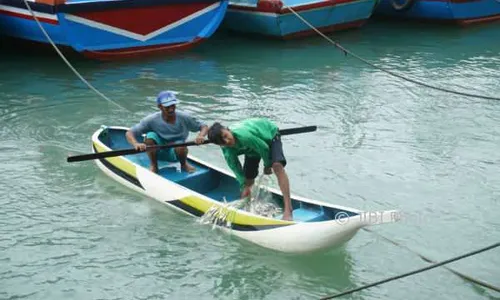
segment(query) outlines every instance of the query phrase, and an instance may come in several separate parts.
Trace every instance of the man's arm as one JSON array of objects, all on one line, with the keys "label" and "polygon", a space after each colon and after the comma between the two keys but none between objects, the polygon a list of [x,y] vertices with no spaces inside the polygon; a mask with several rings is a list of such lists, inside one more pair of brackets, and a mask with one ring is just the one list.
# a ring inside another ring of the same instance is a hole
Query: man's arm
[{"label": "man's arm", "polygon": [[207,131],[208,133],[208,128],[207,124],[196,117],[190,113],[184,112],[183,112],[186,119],[187,123],[188,130],[192,132],[196,132],[200,131],[200,134],[204,129],[204,127],[207,127],[206,130],[205,135]]},{"label": "man's arm", "polygon": [[200,129],[200,132],[194,142],[201,143],[205,140],[204,139],[208,132],[209,127],[206,125],[202,125]]},{"label": "man's arm", "polygon": [[138,143],[135,137],[133,132],[129,129],[126,133],[126,138],[129,143],[133,146],[135,147],[136,143],[137,145]]},{"label": "man's arm", "polygon": [[229,167],[233,172],[235,174],[236,178],[240,185],[240,189],[242,189],[246,182],[246,179],[240,162],[234,150],[229,148],[222,148],[223,154],[226,161]]},{"label": "man's arm", "polygon": [[143,120],[141,120],[141,122],[128,130],[127,130],[126,134],[126,138],[129,143],[135,148],[138,150],[145,150],[146,146],[146,145],[141,142],[141,143],[138,142],[136,138],[135,139],[136,134],[141,134],[145,132],[148,128],[148,124]]},{"label": "man's arm", "polygon": [[186,113],[187,119],[188,130],[192,132],[198,132],[199,130],[199,133],[195,139],[195,143],[200,144],[204,141],[204,139],[208,132],[208,128],[207,124],[189,113]]}]

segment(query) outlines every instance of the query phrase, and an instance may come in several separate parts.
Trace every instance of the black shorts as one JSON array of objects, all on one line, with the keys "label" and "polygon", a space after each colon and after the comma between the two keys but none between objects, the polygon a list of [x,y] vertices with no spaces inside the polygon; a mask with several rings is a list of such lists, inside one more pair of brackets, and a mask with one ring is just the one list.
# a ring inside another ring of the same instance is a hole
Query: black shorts
[{"label": "black shorts", "polygon": [[[278,133],[272,140],[270,144],[270,154],[271,164],[276,162],[280,163],[285,167],[287,163],[283,152],[283,149],[280,135]],[[258,174],[259,165],[261,158],[259,157],[253,157],[245,156],[245,159],[243,169],[246,179],[255,179]]]}]

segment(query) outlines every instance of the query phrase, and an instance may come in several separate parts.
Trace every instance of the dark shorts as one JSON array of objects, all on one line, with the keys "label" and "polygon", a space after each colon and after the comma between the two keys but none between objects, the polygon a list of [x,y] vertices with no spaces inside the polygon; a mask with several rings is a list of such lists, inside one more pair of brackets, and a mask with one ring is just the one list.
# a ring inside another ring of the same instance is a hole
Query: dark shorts
[{"label": "dark shorts", "polygon": [[[272,140],[270,144],[270,158],[272,163],[276,162],[281,163],[285,167],[287,162],[283,152],[283,149],[280,135],[278,133]],[[251,179],[255,179],[258,174],[259,165],[261,158],[259,157],[253,157],[245,156],[245,159],[243,169],[246,178]]]}]

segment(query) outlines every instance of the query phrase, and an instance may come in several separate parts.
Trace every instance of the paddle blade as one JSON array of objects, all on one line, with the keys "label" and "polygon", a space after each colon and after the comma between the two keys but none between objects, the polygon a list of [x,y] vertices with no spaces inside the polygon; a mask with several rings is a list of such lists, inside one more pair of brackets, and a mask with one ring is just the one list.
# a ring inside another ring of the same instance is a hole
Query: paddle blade
[{"label": "paddle blade", "polygon": [[283,129],[279,131],[281,135],[299,134],[302,133],[312,132],[317,130],[317,126],[303,126],[305,127],[301,127],[293,128]]}]

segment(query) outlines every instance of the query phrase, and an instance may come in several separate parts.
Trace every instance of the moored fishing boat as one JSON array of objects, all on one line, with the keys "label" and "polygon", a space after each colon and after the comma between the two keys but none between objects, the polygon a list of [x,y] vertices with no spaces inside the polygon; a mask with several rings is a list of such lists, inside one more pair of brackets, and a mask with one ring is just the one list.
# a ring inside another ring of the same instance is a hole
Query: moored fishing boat
[{"label": "moored fishing boat", "polygon": [[328,0],[230,0],[227,14],[223,22],[222,27],[231,30],[247,33],[251,33],[281,38],[286,39],[307,36],[317,34],[311,27],[293,13],[294,11],[298,14],[310,24],[324,33],[361,27],[370,17],[378,0],[340,0],[338,1]]},{"label": "moored fishing boat", "polygon": [[444,0],[440,1],[432,0],[381,0],[373,15],[403,19],[419,19],[435,21],[442,21],[464,25],[500,20],[500,0]]},{"label": "moored fishing boat", "polygon": [[37,20],[56,45],[72,49],[88,57],[107,60],[163,53],[173,53],[191,48],[210,37],[220,25],[227,10],[228,0],[148,0],[142,1],[132,0],[3,0],[0,3],[0,34],[25,40],[49,44],[49,40],[39,26]]},{"label": "moored fishing boat", "polygon": [[[175,164],[159,161],[159,174],[149,171],[149,159],[146,153],[102,158],[95,160],[99,168],[106,174],[120,183],[134,190],[186,214],[200,218],[215,208],[223,210],[226,217],[215,224],[218,228],[244,239],[264,247],[284,252],[299,253],[318,251],[341,245],[349,240],[364,226],[393,222],[398,220],[398,211],[367,212],[317,201],[292,195],[293,221],[282,220],[280,215],[264,216],[249,212],[238,208],[225,205],[224,201],[231,202],[239,201],[240,192],[238,182],[232,174],[225,170],[209,164],[192,156],[188,156],[189,162],[197,168],[194,173],[181,172]],[[126,127],[107,127],[103,126],[92,135],[92,149],[94,153],[102,153],[130,147],[125,137]],[[277,189],[268,188],[277,203],[282,203],[281,194]]]}]

